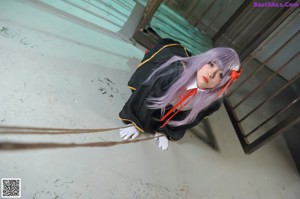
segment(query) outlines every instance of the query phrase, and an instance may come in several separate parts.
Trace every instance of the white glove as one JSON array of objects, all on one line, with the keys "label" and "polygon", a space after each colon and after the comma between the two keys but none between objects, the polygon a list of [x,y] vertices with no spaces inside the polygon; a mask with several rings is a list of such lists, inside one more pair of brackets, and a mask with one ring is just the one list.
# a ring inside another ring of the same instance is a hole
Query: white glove
[{"label": "white glove", "polygon": [[[158,147],[162,149],[163,150],[169,149],[168,148],[168,140],[166,136],[162,133],[158,133],[156,132],[155,136],[159,136],[161,137],[154,138],[156,139],[154,140],[158,140]],[[164,135],[162,136],[159,135]]]},{"label": "white glove", "polygon": [[131,136],[131,139],[135,139],[139,134],[139,131],[132,125],[126,125],[129,126],[123,129],[120,129],[120,136],[124,139],[126,140],[130,138]]}]

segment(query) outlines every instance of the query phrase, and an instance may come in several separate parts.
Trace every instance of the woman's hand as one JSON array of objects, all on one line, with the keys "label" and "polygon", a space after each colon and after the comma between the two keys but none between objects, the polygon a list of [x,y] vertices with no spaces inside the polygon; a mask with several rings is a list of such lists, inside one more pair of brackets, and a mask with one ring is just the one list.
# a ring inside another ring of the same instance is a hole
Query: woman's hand
[{"label": "woman's hand", "polygon": [[165,135],[165,134],[157,132],[156,131],[155,136],[161,136],[154,139],[157,140],[158,140],[158,147],[162,149],[163,150],[169,149],[168,148],[168,140],[166,136]]},{"label": "woman's hand", "polygon": [[131,136],[131,139],[135,139],[139,134],[139,131],[132,125],[129,126],[128,124],[128,127],[124,128],[125,129],[120,129],[120,135],[123,139],[128,140]]}]

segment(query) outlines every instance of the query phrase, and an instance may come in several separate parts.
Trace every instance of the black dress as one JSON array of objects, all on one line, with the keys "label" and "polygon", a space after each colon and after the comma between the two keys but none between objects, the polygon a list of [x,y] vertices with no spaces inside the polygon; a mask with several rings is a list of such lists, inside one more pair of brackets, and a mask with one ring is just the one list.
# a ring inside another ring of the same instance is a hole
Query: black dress
[{"label": "black dress", "polygon": [[[177,42],[170,39],[163,39],[147,53],[139,66],[132,76],[128,83],[128,87],[133,91],[130,97],[119,114],[119,118],[126,123],[131,123],[141,132],[146,132],[150,133],[161,132],[165,133],[169,140],[178,140],[183,137],[187,129],[191,128],[199,123],[204,118],[211,114],[220,108],[221,104],[219,100],[214,102],[204,110],[199,113],[195,120],[191,123],[184,125],[174,127],[167,124],[167,125],[160,129],[162,122],[160,122],[160,118],[162,117],[160,109],[149,109],[147,106],[147,99],[149,96],[156,97],[162,96],[178,78],[185,68],[184,63],[178,61],[171,64],[163,70],[167,70],[171,67],[176,69],[174,72],[163,77],[160,77],[154,81],[149,81],[145,83],[144,82],[155,69],[164,62],[171,58],[174,55],[185,57],[190,56],[190,53],[182,46]],[[189,111],[181,111],[171,119],[173,120],[182,120],[188,115]],[[166,112],[173,107],[169,104],[166,108]],[[164,74],[164,71],[160,72]]]}]

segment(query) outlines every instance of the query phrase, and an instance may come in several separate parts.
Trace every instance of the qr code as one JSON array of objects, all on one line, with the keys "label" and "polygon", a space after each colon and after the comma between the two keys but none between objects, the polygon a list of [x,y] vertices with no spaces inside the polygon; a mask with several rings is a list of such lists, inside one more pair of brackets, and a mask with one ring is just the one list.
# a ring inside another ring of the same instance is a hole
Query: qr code
[{"label": "qr code", "polygon": [[1,198],[21,198],[21,179],[19,178],[1,178]]}]

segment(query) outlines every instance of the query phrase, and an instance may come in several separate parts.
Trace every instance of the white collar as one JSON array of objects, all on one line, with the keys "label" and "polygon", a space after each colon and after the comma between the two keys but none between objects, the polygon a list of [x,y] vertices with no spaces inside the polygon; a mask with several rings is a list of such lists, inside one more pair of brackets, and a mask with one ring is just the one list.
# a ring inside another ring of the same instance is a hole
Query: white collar
[{"label": "white collar", "polygon": [[197,88],[197,92],[202,91],[206,91],[202,89],[199,89],[197,85],[197,80],[195,77],[195,80],[190,83],[187,87],[187,90],[189,90]]}]

